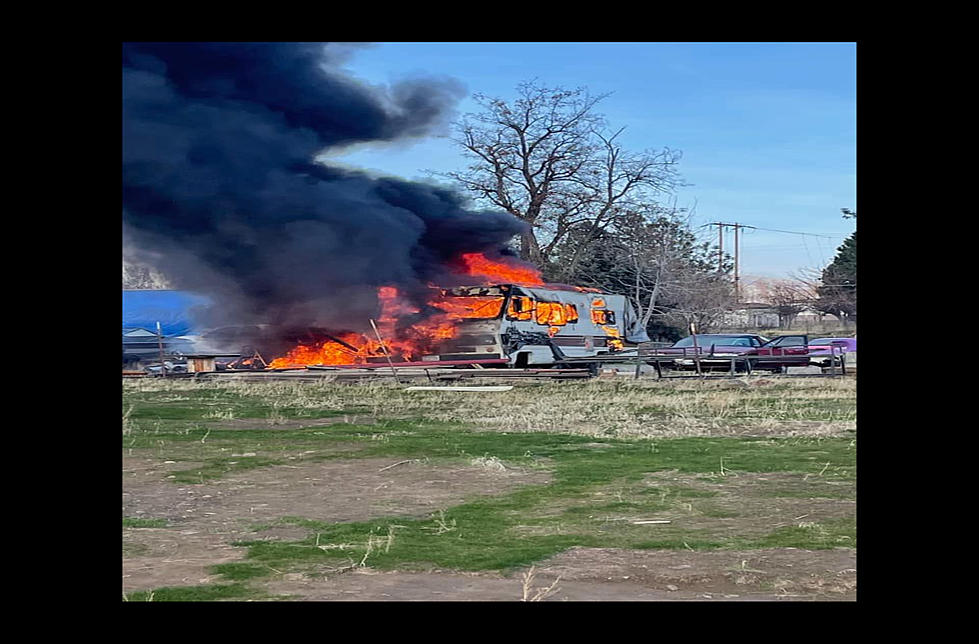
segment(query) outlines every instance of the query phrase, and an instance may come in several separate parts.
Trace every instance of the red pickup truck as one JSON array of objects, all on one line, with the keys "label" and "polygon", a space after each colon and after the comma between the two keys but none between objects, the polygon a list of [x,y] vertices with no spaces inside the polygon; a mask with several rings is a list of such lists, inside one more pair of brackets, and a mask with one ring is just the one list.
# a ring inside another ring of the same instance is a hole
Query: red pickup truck
[{"label": "red pickup truck", "polygon": [[750,360],[752,370],[763,370],[780,372],[791,366],[807,366],[811,363],[807,335],[786,335],[771,339],[749,334],[705,334],[696,336],[689,336],[677,342],[672,347],[656,350],[659,355],[678,355],[668,367],[680,370],[690,370],[697,367],[694,358],[695,354],[702,370],[725,370],[730,368],[730,362],[733,357],[740,358],[735,361],[735,370],[744,371],[746,367],[745,360],[739,359],[746,357]]},{"label": "red pickup truck", "polygon": [[[748,357],[752,365],[752,370],[756,369],[783,372],[787,368],[793,366],[808,366],[810,362],[810,352],[807,335],[787,335],[777,337],[758,347],[753,348],[740,355]],[[758,358],[751,359],[752,355]]]}]

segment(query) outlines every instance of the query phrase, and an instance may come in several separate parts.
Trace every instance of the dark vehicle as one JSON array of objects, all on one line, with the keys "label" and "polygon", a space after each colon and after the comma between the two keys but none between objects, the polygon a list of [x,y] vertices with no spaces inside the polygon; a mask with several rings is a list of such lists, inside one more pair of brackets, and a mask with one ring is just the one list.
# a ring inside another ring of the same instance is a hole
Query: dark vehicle
[{"label": "dark vehicle", "polygon": [[[697,334],[681,339],[670,347],[656,350],[655,355],[677,356],[672,360],[660,363],[663,367],[678,370],[693,370],[699,367],[701,371],[731,370],[734,357],[734,371],[758,370],[785,373],[788,367],[830,366],[831,354],[837,356],[851,349],[855,350],[855,339],[822,338],[809,343],[808,335],[787,335],[769,339],[763,336],[748,334]],[[832,360],[837,367],[842,363],[838,357]]]},{"label": "dark vehicle", "polygon": [[[751,334],[702,334],[694,336],[689,336],[678,341],[670,347],[658,350],[662,354],[674,354],[679,356],[670,363],[664,363],[662,366],[679,370],[692,370],[697,368],[694,356],[698,357],[701,370],[729,370],[732,357],[739,356],[760,348],[770,341],[763,336]],[[746,369],[743,361],[736,361],[735,367],[738,372]]]}]

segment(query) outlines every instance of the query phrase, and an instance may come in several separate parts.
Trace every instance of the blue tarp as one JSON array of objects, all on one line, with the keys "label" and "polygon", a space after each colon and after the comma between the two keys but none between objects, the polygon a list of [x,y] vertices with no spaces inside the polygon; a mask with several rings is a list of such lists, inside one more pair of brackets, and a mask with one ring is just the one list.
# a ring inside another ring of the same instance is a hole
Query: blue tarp
[{"label": "blue tarp", "polygon": [[143,328],[155,332],[157,322],[160,322],[162,333],[166,336],[184,335],[199,331],[194,318],[194,311],[210,304],[208,297],[184,291],[168,290],[123,290],[122,306],[123,316],[123,329]]}]

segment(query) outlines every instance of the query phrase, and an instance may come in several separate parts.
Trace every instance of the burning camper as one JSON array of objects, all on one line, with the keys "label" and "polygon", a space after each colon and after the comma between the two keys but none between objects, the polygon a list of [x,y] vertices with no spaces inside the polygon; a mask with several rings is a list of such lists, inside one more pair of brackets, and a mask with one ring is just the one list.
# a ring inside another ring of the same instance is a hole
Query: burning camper
[{"label": "burning camper", "polygon": [[571,359],[601,358],[623,351],[627,346],[648,339],[626,296],[603,293],[597,290],[557,285],[495,284],[434,289],[424,311],[407,303],[393,287],[383,287],[378,291],[382,307],[376,340],[355,332],[319,334],[315,341],[305,341],[269,364],[273,369],[307,365],[350,365],[385,361],[390,357],[396,361],[455,362],[505,360],[514,367],[557,365]]},{"label": "burning camper", "polygon": [[424,356],[422,360],[460,360],[491,357],[506,358],[516,367],[559,364],[567,358],[598,358],[622,351],[626,344],[645,340],[632,308],[624,296],[582,289],[563,290],[550,287],[508,284],[483,287],[459,287],[441,290],[442,299],[457,306],[469,306],[483,314],[460,319],[457,334],[437,344],[437,353]]}]

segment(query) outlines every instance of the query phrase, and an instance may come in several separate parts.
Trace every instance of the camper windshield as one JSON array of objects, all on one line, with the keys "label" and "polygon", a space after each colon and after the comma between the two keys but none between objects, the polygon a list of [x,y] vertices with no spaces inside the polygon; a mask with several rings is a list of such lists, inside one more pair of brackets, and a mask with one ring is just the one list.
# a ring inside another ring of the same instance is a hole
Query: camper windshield
[{"label": "camper windshield", "polygon": [[446,297],[490,296],[505,296],[509,289],[505,286],[459,286],[461,287],[446,288],[440,289],[442,295]]},{"label": "camper windshield", "polygon": [[430,302],[431,305],[445,312],[453,319],[492,319],[501,317],[505,298],[503,295],[472,295],[449,293],[443,292],[442,296]]}]

